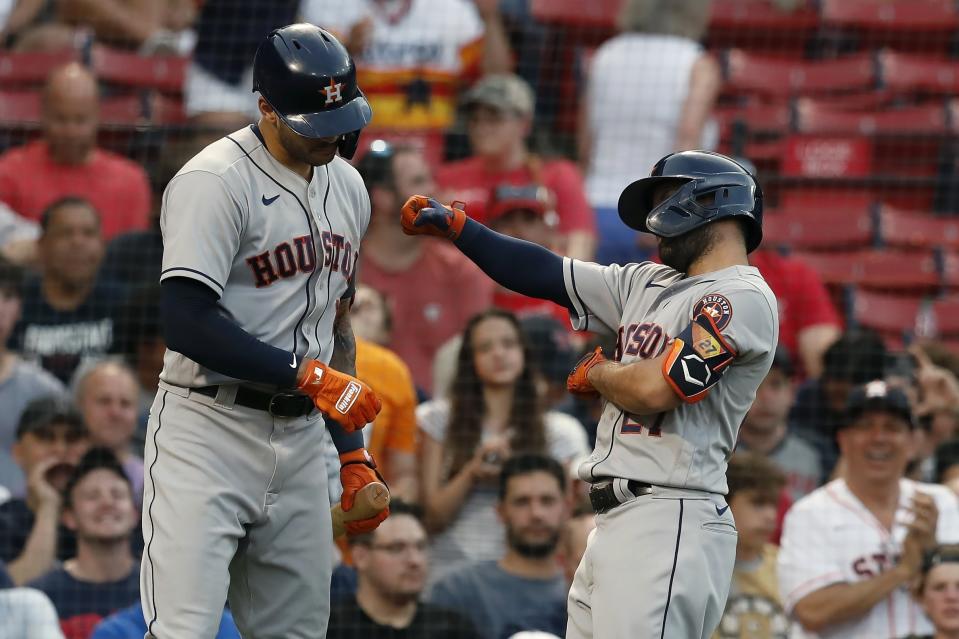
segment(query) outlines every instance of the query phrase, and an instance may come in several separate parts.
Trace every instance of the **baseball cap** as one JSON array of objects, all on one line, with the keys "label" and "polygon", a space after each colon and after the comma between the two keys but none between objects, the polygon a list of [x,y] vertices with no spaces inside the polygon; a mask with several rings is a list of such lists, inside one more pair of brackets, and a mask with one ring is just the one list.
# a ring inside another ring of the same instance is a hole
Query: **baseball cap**
[{"label": "baseball cap", "polygon": [[21,414],[15,434],[18,441],[26,434],[47,428],[54,424],[66,424],[73,433],[85,433],[86,429],[81,414],[67,399],[54,396],[47,396],[35,399],[28,403]]},{"label": "baseball cap", "polygon": [[535,100],[532,89],[523,79],[513,74],[491,74],[478,81],[464,96],[462,100],[463,107],[468,109],[478,105],[483,105],[499,110],[510,110],[525,116],[531,116],[534,110]]},{"label": "baseball cap", "polygon": [[528,210],[546,219],[548,212],[548,194],[545,187],[533,184],[521,185],[499,184],[492,191],[487,208],[487,221],[490,222],[510,212],[520,210]]},{"label": "baseball cap", "polygon": [[847,400],[845,426],[850,425],[863,414],[868,411],[883,411],[897,415],[905,420],[913,428],[915,424],[910,404],[906,394],[898,388],[892,387],[882,380],[875,380],[854,389],[850,394]]}]

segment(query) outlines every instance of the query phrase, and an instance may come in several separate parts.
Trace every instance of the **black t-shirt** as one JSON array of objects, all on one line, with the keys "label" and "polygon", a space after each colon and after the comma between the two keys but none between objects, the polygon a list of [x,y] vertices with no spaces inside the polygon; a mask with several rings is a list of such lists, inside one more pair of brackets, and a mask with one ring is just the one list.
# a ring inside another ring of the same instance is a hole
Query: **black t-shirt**
[{"label": "black t-shirt", "polygon": [[148,285],[159,285],[162,262],[163,245],[161,232],[157,229],[129,231],[112,239],[108,245],[98,276],[103,281],[118,284],[129,290]]},{"label": "black t-shirt", "polygon": [[421,602],[411,623],[408,627],[400,629],[381,625],[372,620],[359,606],[355,599],[350,599],[332,607],[326,638],[331,639],[479,639],[479,636],[468,620],[452,611]]},{"label": "black t-shirt", "polygon": [[139,600],[139,563],[137,562],[128,576],[115,582],[93,583],[77,580],[62,568],[56,569],[32,582],[28,586],[44,592],[54,604],[62,624],[93,624],[116,611],[131,605]]},{"label": "black t-shirt", "polygon": [[74,371],[85,358],[103,356],[110,352],[114,338],[114,325],[117,306],[121,298],[121,289],[115,285],[101,280],[97,283],[85,301],[75,309],[61,312],[51,307],[42,294],[40,278],[31,278],[24,287],[22,316],[14,330],[10,340],[10,347],[23,355],[24,359],[35,361],[62,381],[68,384]]},{"label": "black t-shirt", "polygon": [[[23,550],[27,539],[34,525],[35,517],[23,498],[13,498],[0,505],[0,560],[9,562],[17,558]],[[60,524],[58,533],[56,557],[60,562],[76,556],[76,537],[71,530]]]}]

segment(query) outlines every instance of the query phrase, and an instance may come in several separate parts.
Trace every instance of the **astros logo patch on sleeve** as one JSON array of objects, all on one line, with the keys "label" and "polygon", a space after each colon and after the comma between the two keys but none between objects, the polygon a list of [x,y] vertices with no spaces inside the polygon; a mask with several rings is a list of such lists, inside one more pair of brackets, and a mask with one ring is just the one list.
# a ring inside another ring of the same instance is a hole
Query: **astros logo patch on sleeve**
[{"label": "astros logo patch on sleeve", "polygon": [[704,296],[694,307],[693,314],[694,318],[702,312],[707,313],[713,320],[719,330],[724,330],[729,323],[733,315],[731,304],[725,296],[715,293],[711,293]]}]

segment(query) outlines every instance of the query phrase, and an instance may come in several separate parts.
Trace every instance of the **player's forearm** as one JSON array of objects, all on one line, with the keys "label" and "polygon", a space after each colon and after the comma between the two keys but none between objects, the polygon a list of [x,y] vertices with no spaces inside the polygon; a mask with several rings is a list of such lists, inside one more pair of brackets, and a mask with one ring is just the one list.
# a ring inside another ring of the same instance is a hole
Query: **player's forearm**
[{"label": "player's forearm", "polygon": [[626,412],[637,415],[645,415],[659,413],[673,409],[681,403],[680,399],[665,381],[661,373],[662,362],[660,358],[649,360],[641,360],[625,364],[609,361],[598,364],[590,370],[588,378],[593,387],[606,399]]},{"label": "player's forearm", "polygon": [[857,619],[866,614],[893,591],[906,583],[910,577],[908,572],[903,566],[897,566],[863,582],[837,584],[815,591],[802,599],[796,604],[793,613],[807,631],[818,632],[830,626]]},{"label": "player's forearm", "polygon": [[27,539],[21,554],[7,565],[8,573],[16,585],[21,586],[43,575],[52,568],[56,555],[59,514],[59,505],[41,505],[37,512],[34,525]]},{"label": "player's forearm", "polygon": [[[349,317],[348,311],[338,312],[333,327],[333,352],[331,356],[329,366],[338,371],[356,376],[356,344]],[[328,427],[334,444],[340,455],[364,447],[364,440],[361,429],[348,433],[340,424],[328,419]],[[340,304],[346,304],[342,300]]]},{"label": "player's forearm", "polygon": [[572,305],[567,293],[563,272],[563,258],[539,245],[500,234],[473,220],[467,219],[462,233],[455,243],[458,248],[492,279],[502,286],[526,296],[550,300],[569,309]]}]

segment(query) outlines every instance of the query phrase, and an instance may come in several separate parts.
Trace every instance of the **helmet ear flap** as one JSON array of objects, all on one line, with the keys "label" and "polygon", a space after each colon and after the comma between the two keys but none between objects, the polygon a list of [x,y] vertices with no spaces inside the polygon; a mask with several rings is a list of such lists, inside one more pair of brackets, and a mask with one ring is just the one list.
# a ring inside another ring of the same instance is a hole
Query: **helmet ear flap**
[{"label": "helmet ear flap", "polygon": [[342,134],[338,145],[338,151],[340,156],[345,159],[348,160],[352,159],[358,147],[358,142],[361,131],[357,130],[348,133]]}]

